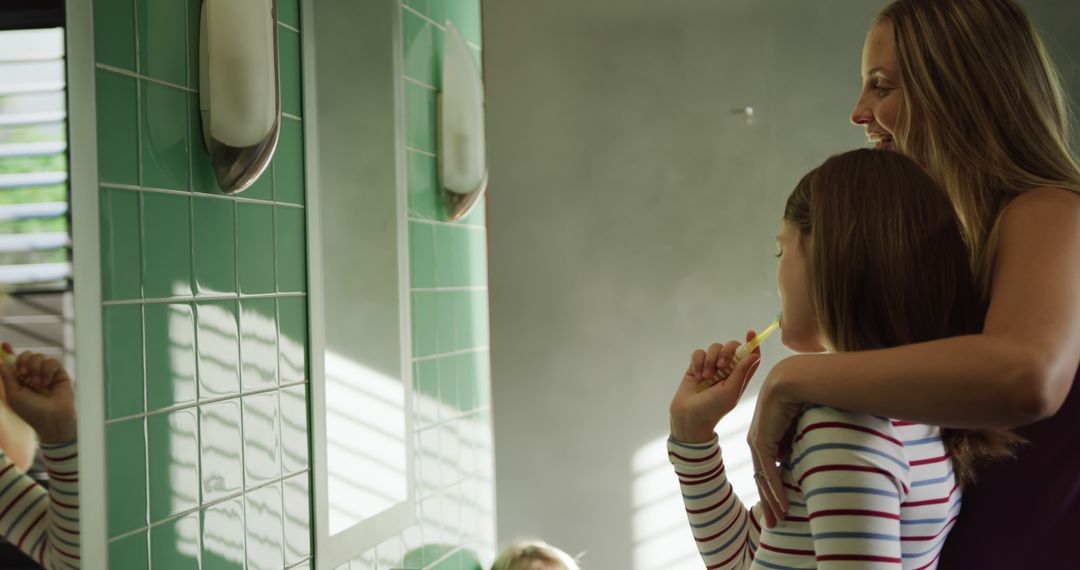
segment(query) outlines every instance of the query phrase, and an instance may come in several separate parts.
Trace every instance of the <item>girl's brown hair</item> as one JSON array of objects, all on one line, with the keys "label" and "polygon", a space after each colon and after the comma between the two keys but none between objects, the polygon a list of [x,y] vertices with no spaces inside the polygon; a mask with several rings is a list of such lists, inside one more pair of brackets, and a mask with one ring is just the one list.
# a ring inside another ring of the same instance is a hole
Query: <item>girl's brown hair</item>
[{"label": "girl's brown hair", "polygon": [[1013,0],[896,0],[884,8],[876,19],[893,23],[903,100],[896,133],[897,148],[915,159],[944,188],[957,211],[971,254],[975,274],[981,293],[987,296],[997,247],[997,228],[1002,212],[1012,198],[1025,191],[1040,187],[1059,187],[1080,193],[1080,168],[1070,150],[1068,108],[1059,75],[1042,42],[1022,8]]},{"label": "girl's brown hair", "polygon": [[[788,199],[784,219],[800,231],[800,247],[807,247],[815,314],[832,351],[859,351],[885,348],[980,332],[986,310],[973,279],[967,250],[956,214],[944,192],[914,161],[899,153],[862,149],[834,156],[805,176]],[[1007,457],[1020,438],[1007,430],[969,430],[943,429],[943,436],[961,482],[974,481],[975,467],[980,460]]]}]

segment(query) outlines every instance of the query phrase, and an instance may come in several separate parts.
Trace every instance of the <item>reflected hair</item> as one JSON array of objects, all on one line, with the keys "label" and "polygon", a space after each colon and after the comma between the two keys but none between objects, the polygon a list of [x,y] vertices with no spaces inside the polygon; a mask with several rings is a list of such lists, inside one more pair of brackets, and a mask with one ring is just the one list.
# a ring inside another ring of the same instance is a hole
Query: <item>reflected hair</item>
[{"label": "reflected hair", "polygon": [[[956,214],[944,192],[913,160],[897,152],[861,149],[834,156],[803,177],[787,201],[783,219],[799,230],[799,247],[805,248],[810,268],[813,310],[829,348],[842,352],[880,349],[981,332],[985,310],[969,265],[969,255]],[[973,482],[977,465],[984,460],[1012,456],[1012,447],[1022,439],[1007,430],[969,430],[943,429],[943,436],[961,482]]]},{"label": "reflected hair", "polygon": [[1060,76],[1035,28],[1015,0],[896,0],[884,8],[875,20],[893,23],[903,100],[899,113],[896,137],[897,148],[917,160],[945,190],[957,211],[981,294],[988,295],[997,247],[997,228],[1003,211],[1011,199],[1025,191],[1040,187],[1058,187],[1080,193],[1080,169],[1070,148],[1068,107]]},{"label": "reflected hair", "polygon": [[577,561],[565,552],[542,541],[536,540],[528,540],[515,543],[503,551],[495,561],[491,570],[580,570]]}]

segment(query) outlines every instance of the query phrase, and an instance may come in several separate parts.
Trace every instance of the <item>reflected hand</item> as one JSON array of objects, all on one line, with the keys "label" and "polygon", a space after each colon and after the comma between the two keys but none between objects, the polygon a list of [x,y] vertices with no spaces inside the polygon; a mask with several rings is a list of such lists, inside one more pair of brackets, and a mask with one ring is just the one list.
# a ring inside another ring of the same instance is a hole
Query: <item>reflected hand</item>
[{"label": "reflected hand", "polygon": [[764,473],[764,477],[755,477],[757,484],[766,527],[772,528],[783,518],[789,506],[787,497],[777,463],[789,452],[788,432],[801,411],[803,402],[786,401],[778,387],[781,377],[794,364],[797,357],[789,357],[772,368],[766,378],[759,393],[753,418],[747,437],[755,472]]},{"label": "reflected hand", "polygon": [[[740,343],[733,341],[723,344],[713,344],[708,351],[698,350],[693,353],[691,362],[678,387],[670,406],[671,435],[675,440],[685,443],[702,443],[712,440],[717,423],[735,407],[756,370],[760,360],[760,349],[757,349],[737,364],[726,378],[714,383],[717,371],[731,368],[735,351]],[[755,337],[753,330],[746,335],[747,341]]]},{"label": "reflected hand", "polygon": [[[58,360],[36,353],[24,352],[18,356],[14,368],[5,363],[0,363],[0,372],[8,405],[34,429],[43,443],[62,443],[74,441],[77,435],[76,423],[75,396],[70,377]],[[14,354],[9,344],[3,343],[3,351],[8,354]]]}]

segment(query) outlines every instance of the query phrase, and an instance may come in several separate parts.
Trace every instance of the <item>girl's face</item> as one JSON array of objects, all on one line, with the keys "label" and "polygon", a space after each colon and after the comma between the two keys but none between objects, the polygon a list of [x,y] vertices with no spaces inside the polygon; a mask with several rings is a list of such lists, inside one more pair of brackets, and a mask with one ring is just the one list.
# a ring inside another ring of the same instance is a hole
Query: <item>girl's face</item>
[{"label": "girl's face", "polygon": [[781,331],[782,343],[791,350],[805,353],[826,351],[825,344],[814,312],[811,294],[810,254],[806,249],[808,245],[797,228],[785,220],[777,239],[778,256],[777,279],[778,290],[782,301],[783,317]]},{"label": "girl's face", "polygon": [[868,34],[863,50],[861,71],[863,86],[850,119],[855,124],[864,127],[869,141],[879,149],[889,149],[893,148],[898,113],[904,96],[900,88],[900,78],[893,24],[886,20],[875,25]]}]

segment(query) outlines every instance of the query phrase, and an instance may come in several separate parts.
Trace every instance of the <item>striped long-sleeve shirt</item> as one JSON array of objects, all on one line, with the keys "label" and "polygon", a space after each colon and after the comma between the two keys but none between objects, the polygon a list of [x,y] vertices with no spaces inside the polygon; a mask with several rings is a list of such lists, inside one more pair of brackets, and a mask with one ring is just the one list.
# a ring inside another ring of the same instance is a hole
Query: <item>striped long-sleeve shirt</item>
[{"label": "striped long-sleeve shirt", "polygon": [[786,519],[772,529],[763,528],[760,503],[748,511],[734,493],[728,482],[717,441],[692,446],[669,439],[669,457],[678,475],[693,534],[707,568],[801,569],[806,568],[872,568],[935,569],[947,533],[959,512],[961,494],[938,428],[843,411],[823,406],[808,405],[798,420],[789,460],[781,467],[790,507]]},{"label": "striped long-sleeve shirt", "polygon": [[43,567],[49,569],[78,569],[80,565],[79,510],[78,485],[79,476],[77,442],[61,444],[41,444],[43,460],[50,479],[48,491],[13,464],[6,455],[0,452],[0,534]]}]

